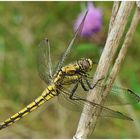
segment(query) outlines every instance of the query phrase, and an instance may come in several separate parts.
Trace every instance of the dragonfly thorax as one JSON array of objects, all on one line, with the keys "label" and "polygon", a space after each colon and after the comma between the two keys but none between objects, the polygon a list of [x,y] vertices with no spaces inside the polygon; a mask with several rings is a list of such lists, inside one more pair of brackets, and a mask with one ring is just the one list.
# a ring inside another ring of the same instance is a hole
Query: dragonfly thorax
[{"label": "dragonfly thorax", "polygon": [[91,59],[87,59],[83,58],[81,59],[75,63],[70,64],[65,66],[60,69],[54,77],[54,78],[53,82],[57,85],[67,85],[72,84],[78,81],[82,78],[82,73],[85,73],[91,70],[93,65],[93,63]]}]

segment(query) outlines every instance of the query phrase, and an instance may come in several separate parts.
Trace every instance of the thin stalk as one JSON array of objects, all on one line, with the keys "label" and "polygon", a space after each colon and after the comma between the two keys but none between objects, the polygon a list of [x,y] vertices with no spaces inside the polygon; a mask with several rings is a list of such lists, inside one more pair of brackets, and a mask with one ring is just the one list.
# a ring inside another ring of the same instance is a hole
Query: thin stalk
[{"label": "thin stalk", "polygon": [[[101,78],[105,78],[108,75],[109,69],[111,65],[118,47],[126,25],[132,9],[134,2],[123,1],[121,4],[115,19],[114,24],[108,36],[104,49],[102,54],[94,77],[93,81],[95,84],[97,80]],[[77,131],[74,137],[78,139],[85,138],[87,138],[91,131],[92,130],[94,130],[98,119],[98,115],[100,114],[101,110],[92,107],[87,109],[85,105],[83,112],[87,112],[88,115],[85,115],[85,113],[82,113],[81,116],[78,126]],[[103,90],[104,89],[98,90],[100,89],[95,87],[94,90],[91,90],[87,97],[88,100],[93,101],[99,104],[103,104],[106,97],[107,96],[101,96],[104,95]],[[103,84],[105,81],[106,80],[101,80],[103,81],[99,84]],[[94,113],[99,114],[95,116]]]},{"label": "thin stalk", "polygon": [[112,14],[110,20],[108,34],[109,34],[111,30],[115,20],[116,16],[117,15],[120,4],[120,1],[114,1],[113,7],[112,10]]}]

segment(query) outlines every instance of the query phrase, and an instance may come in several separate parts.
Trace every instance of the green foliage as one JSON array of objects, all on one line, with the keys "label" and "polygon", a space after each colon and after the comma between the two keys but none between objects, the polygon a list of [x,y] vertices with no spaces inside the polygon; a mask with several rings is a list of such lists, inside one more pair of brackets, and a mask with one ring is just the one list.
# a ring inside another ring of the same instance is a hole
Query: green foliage
[{"label": "green foliage", "polygon": [[93,56],[97,58],[100,54],[99,49],[96,45],[97,44],[79,44],[79,45],[75,47],[75,54],[76,56],[80,56],[81,55],[83,57],[88,56],[89,58]]}]

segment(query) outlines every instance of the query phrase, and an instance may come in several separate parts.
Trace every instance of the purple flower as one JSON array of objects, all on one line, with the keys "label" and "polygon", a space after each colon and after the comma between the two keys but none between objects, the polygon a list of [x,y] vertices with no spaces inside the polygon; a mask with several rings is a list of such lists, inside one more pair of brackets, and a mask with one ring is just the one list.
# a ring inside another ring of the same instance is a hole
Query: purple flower
[{"label": "purple flower", "polygon": [[85,14],[85,13],[87,10],[88,8],[88,13],[85,20],[84,25],[84,26],[80,35],[83,37],[91,37],[92,35],[100,30],[102,26],[102,14],[101,9],[97,8],[95,8],[92,2],[88,2],[87,9],[80,14],[76,20],[74,27],[75,32],[76,30],[80,24]]}]

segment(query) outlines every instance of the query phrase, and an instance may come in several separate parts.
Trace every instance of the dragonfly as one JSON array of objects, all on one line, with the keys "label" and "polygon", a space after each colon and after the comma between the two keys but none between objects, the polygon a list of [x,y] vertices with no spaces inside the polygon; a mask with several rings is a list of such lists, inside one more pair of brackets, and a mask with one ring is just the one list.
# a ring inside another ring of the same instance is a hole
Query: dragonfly
[{"label": "dragonfly", "polygon": [[[64,66],[64,62],[65,62],[76,39],[79,38],[79,34],[80,34],[83,28],[84,24],[84,22],[88,13],[88,11],[86,11],[84,16],[78,28],[68,46],[64,52],[54,71],[52,71],[52,65],[50,51],[50,44],[48,39],[44,39],[40,44],[38,48],[38,69],[40,77],[41,77],[48,86],[45,89],[40,96],[24,108],[15,114],[10,117],[0,124],[0,130],[5,128],[13,124],[39,107],[56,96],[61,99],[62,98],[68,102],[74,105],[75,109],[78,105],[80,109],[86,102],[88,107],[88,105],[102,109],[101,115],[99,116],[104,117],[112,117],[125,120],[129,120],[132,121],[133,119],[126,115],[118,111],[113,110],[107,107],[88,100],[79,96],[78,95],[77,90],[79,86],[85,91],[89,91],[90,89],[94,89],[95,86],[101,87],[100,82],[103,78],[99,79],[93,84],[92,85],[90,81],[91,77],[89,73],[94,66],[95,65],[97,65],[97,63],[93,61],[89,58],[82,58],[79,60],[73,63],[68,64]],[[134,92],[130,89],[114,86],[112,89],[111,93],[115,94],[120,93],[124,93],[133,99],[134,99],[134,101],[138,103],[140,101],[140,97]],[[67,89],[67,87],[71,87],[70,90]]]}]

